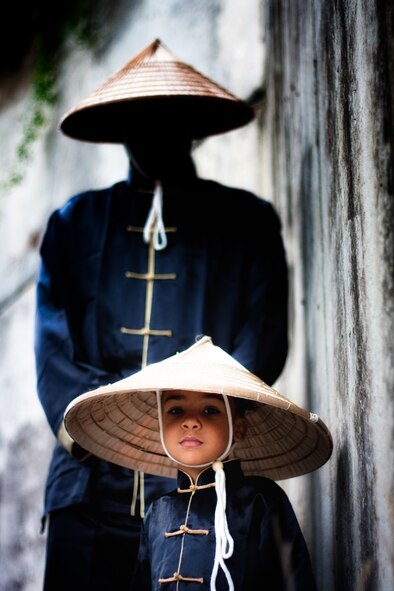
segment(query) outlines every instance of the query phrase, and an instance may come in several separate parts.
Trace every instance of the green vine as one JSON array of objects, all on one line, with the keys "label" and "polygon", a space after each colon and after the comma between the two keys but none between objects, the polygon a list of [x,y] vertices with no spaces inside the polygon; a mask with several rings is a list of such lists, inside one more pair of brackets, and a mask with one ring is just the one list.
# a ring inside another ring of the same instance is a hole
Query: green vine
[{"label": "green vine", "polygon": [[28,114],[24,118],[22,122],[22,137],[16,149],[16,160],[6,180],[1,182],[0,187],[2,191],[8,190],[21,183],[25,175],[27,165],[31,162],[33,155],[33,145],[47,124],[51,110],[55,104],[57,99],[57,78],[59,66],[55,59],[49,58],[42,52],[40,52],[35,67],[32,79],[32,88],[31,105]]},{"label": "green vine", "polygon": [[30,105],[26,113],[21,120],[21,138],[16,148],[15,160],[5,180],[0,181],[0,189],[1,193],[8,191],[21,183],[25,177],[28,166],[33,158],[35,144],[49,123],[58,98],[58,82],[61,65],[64,58],[66,41],[73,40],[76,44],[92,49],[99,49],[106,37],[103,32],[106,20],[101,13],[101,25],[98,16],[99,1],[87,0],[71,0],[63,5],[63,13],[58,15],[58,21],[49,18],[45,8],[40,2],[32,3],[31,12],[26,18],[31,20],[33,31],[30,46],[26,48],[26,52],[34,51],[35,59],[31,82],[31,92]]}]

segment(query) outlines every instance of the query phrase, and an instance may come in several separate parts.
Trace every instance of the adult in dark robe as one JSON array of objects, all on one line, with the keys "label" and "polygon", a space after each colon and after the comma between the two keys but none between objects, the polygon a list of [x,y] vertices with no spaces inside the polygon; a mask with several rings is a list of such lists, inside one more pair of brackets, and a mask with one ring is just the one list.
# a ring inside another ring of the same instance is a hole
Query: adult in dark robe
[{"label": "adult in dark robe", "polygon": [[92,456],[67,436],[62,417],[69,402],[79,394],[118,380],[183,349],[197,334],[207,334],[253,372],[273,384],[283,368],[287,352],[287,266],[278,217],[270,203],[246,191],[198,178],[191,156],[192,140],[243,126],[253,118],[252,108],[173,56],[158,39],[64,117],[60,127],[65,134],[79,140],[124,143],[129,153],[131,166],[128,179],[105,189],[85,192],[75,196],[50,216],[41,247],[41,265],[37,287],[36,354],[38,393],[50,425],[57,439],[47,479],[44,515],[49,516],[45,581],[45,591],[56,589],[91,590],[129,589],[144,512],[152,499],[174,487],[174,481],[123,468]]}]

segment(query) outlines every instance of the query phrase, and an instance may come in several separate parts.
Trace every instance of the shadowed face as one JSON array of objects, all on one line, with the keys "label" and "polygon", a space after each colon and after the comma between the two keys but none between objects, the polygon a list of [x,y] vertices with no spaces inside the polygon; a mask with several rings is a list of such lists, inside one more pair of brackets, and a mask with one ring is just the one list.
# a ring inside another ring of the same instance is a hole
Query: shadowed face
[{"label": "shadowed face", "polygon": [[[202,470],[201,465],[212,463],[223,455],[229,443],[229,421],[223,397],[217,394],[183,391],[163,391],[162,396],[163,439],[167,451],[172,458],[180,464],[181,469],[195,479]],[[235,407],[233,399],[229,398],[230,407],[233,417],[234,442],[243,440],[245,433],[245,421],[240,417],[234,417]]]},{"label": "shadowed face", "polygon": [[189,156],[191,151],[192,141],[188,134],[187,129],[183,127],[181,123],[174,124],[172,119],[168,120],[158,114],[154,114],[143,125],[135,127],[126,133],[125,146],[132,165],[145,177],[153,181],[171,179]]}]

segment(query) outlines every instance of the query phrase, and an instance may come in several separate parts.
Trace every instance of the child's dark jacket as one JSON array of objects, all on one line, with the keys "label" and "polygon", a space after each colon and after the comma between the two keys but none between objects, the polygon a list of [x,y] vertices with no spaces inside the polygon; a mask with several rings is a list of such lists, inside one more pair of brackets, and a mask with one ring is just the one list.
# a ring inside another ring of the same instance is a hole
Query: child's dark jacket
[{"label": "child's dark jacket", "polygon": [[[232,557],[226,561],[236,591],[264,590],[269,591],[316,591],[307,548],[295,514],[285,493],[274,481],[261,477],[244,477],[238,461],[225,462],[227,501],[227,518],[230,533],[234,540],[234,552]],[[216,504],[215,486],[203,487],[215,481],[214,472],[210,467],[200,475],[196,484],[198,488],[194,492],[190,491],[191,480],[184,472],[178,473],[178,490],[157,499],[150,507],[144,521],[139,560],[133,588],[143,591],[151,590],[172,591],[176,589],[188,591],[203,591],[210,588],[210,580],[215,554],[214,515]],[[229,589],[224,575],[220,568],[216,584],[217,591],[223,591]],[[194,581],[177,581],[170,582],[175,573]],[[159,583],[159,579],[170,580]]]}]

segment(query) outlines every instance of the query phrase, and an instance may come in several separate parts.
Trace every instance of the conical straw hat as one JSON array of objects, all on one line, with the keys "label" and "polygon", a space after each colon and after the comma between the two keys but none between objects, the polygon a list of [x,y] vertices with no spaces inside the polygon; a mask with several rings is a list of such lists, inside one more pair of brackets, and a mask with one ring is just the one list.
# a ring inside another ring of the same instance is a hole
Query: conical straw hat
[{"label": "conical straw hat", "polygon": [[245,414],[248,427],[245,441],[236,444],[233,456],[240,460],[245,474],[263,475],[276,480],[280,480],[308,473],[322,466],[330,457],[332,450],[332,440],[329,431],[321,419],[293,403],[246,369],[220,348],[214,345],[209,337],[204,337],[187,350],[147,367],[127,378],[77,397],[68,407],[65,414],[65,426],[72,438],[84,448],[96,456],[119,465],[162,476],[175,477],[176,466],[165,454],[160,441],[156,390],[180,390],[223,394],[252,401],[257,408]]},{"label": "conical straw hat", "polygon": [[90,95],[65,115],[61,121],[60,128],[67,135],[76,139],[94,142],[125,143],[125,129],[130,133],[135,126],[143,126],[153,114],[159,113],[169,121],[173,121],[174,127],[180,123],[183,129],[187,129],[190,138],[195,139],[225,132],[242,126],[250,122],[255,116],[253,109],[247,104],[187,64],[182,62],[168,50],[160,40],[156,40],[114,74]]}]

